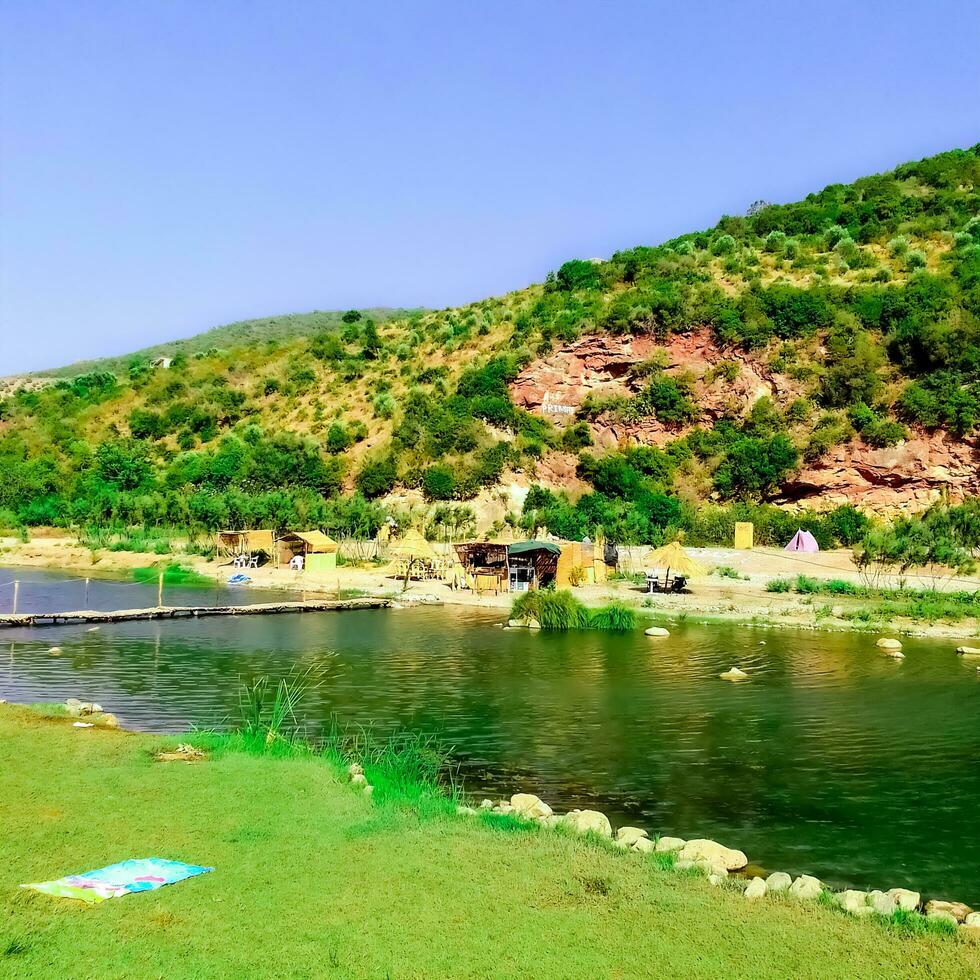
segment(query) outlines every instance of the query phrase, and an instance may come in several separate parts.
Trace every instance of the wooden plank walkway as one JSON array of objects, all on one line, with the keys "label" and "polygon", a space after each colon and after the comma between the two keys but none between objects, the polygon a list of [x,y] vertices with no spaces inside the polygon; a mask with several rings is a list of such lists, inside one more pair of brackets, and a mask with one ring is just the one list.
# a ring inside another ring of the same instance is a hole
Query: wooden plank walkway
[{"label": "wooden plank walkway", "polygon": [[28,627],[74,623],[105,623],[144,620],[195,618],[209,616],[273,615],[279,614],[386,608],[391,606],[391,600],[380,598],[364,598],[345,600],[313,600],[260,603],[249,605],[156,607],[129,610],[99,611],[85,610],[61,612],[6,613],[0,615],[0,626],[15,627]]}]

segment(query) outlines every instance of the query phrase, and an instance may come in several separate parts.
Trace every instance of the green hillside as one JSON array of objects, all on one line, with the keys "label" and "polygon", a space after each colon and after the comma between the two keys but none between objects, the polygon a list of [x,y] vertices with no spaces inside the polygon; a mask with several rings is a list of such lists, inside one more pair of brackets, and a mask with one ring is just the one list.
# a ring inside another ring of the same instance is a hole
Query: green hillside
[{"label": "green hillside", "polygon": [[[227,349],[272,341],[281,342],[332,330],[341,325],[344,311],[312,311],[246,320],[215,327],[189,337],[153,345],[129,354],[81,361],[62,367],[36,372],[34,376],[66,378],[93,371],[105,371],[124,376],[133,361],[171,358],[182,354],[188,356],[213,349]],[[405,317],[416,311],[406,309],[377,307],[362,312],[378,322]]]},{"label": "green hillside", "polygon": [[[792,520],[758,506],[775,497],[793,474],[842,445],[893,446],[915,433],[948,432],[953,440],[972,440],[980,417],[980,147],[952,151],[847,184],[835,184],[796,203],[764,206],[671,241],[617,252],[607,261],[570,260],[536,286],[459,308],[411,313],[382,323],[375,315],[318,325],[314,335],[220,344],[178,359],[169,370],[151,370],[142,358],[126,358],[126,369],[100,369],[0,401],[0,506],[10,523],[167,524],[200,528],[249,524],[374,529],[385,511],[376,501],[397,488],[415,489],[429,502],[462,505],[510,479],[536,485],[512,520],[529,529],[542,525],[571,538],[601,528],[621,541],[657,541],[681,528],[694,540],[723,539],[734,515],[752,507],[760,527]],[[630,364],[616,397],[592,397],[557,423],[515,405],[510,384],[522,371],[576,340],[626,336],[657,342],[649,356]],[[713,345],[725,358],[699,376],[667,364],[666,349],[687,337]],[[846,507],[834,517],[809,522],[824,544],[852,537],[856,516]],[[737,395],[746,366],[783,380],[773,396]],[[660,427],[658,446],[637,437],[600,450],[595,440],[618,427]],[[706,410],[708,389],[730,392],[720,409]],[[566,476],[551,477],[559,463],[574,468],[574,494]]]}]

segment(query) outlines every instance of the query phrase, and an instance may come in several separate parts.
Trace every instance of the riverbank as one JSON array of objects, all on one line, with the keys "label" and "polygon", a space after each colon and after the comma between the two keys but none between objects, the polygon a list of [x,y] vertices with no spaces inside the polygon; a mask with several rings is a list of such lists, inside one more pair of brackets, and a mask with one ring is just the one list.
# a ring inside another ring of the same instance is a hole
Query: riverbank
[{"label": "riverbank", "polygon": [[[170,977],[313,976],[328,972],[339,977],[584,976],[973,976],[980,968],[980,944],[952,935],[914,934],[780,896],[751,902],[729,888],[713,889],[704,879],[666,870],[646,856],[490,818],[457,817],[450,809],[376,791],[374,801],[347,784],[342,771],[319,758],[275,758],[225,750],[200,763],[156,762],[154,753],[173,740],[96,728],[75,730],[69,720],[0,705],[0,770],[3,774],[0,899],[9,913],[0,920],[0,958],[5,976],[93,973],[116,976],[166,975]],[[19,882],[43,880],[132,857],[153,855],[215,866],[215,873],[149,894],[113,900],[93,909],[17,889]]]},{"label": "riverbank", "polygon": [[[914,636],[963,639],[980,636],[980,616],[958,614],[953,618],[944,618],[943,603],[905,603],[843,595],[771,591],[773,582],[793,582],[801,576],[815,583],[834,581],[860,586],[860,578],[849,551],[841,550],[806,555],[770,549],[743,550],[711,548],[689,551],[714,573],[691,584],[690,592],[683,595],[646,595],[643,586],[625,578],[575,589],[575,595],[590,608],[618,600],[634,606],[649,622],[669,625],[670,621],[721,622],[760,626],[829,630],[895,631]],[[294,593],[301,597],[382,597],[413,601],[433,599],[447,604],[508,611],[514,596],[453,589],[440,581],[412,581],[404,592],[403,582],[382,565],[355,566],[344,565],[329,573],[319,574],[266,567],[246,570],[255,588]],[[0,566],[74,571],[81,575],[132,575],[132,571],[161,561],[161,555],[85,548],[69,537],[39,536],[26,543],[14,538],[0,539]],[[927,576],[883,577],[882,588],[935,589],[940,597],[953,591],[974,592],[980,589],[980,580],[969,578],[934,580]],[[210,581],[223,584],[237,569],[194,555],[180,554],[172,557]],[[630,571],[641,570],[644,547],[621,550],[621,566]],[[4,610],[5,597],[0,594],[0,611]]]}]

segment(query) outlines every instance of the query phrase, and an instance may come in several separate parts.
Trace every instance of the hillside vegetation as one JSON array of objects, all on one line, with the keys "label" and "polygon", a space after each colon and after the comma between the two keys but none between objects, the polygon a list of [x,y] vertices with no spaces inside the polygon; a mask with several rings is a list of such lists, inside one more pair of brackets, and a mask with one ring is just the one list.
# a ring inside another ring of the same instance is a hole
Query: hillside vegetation
[{"label": "hillside vegetation", "polygon": [[[302,337],[307,337],[339,328],[343,322],[344,311],[314,311],[309,313],[289,314],[240,321],[212,328],[192,336],[146,347],[131,354],[81,361],[65,366],[33,373],[32,378],[70,378],[84,373],[105,371],[125,376],[133,363],[183,355],[188,356],[269,341],[286,341]],[[409,316],[414,310],[383,308],[378,307],[364,312],[378,322]]]},{"label": "hillside vegetation", "polygon": [[[0,506],[10,524],[169,524],[202,529],[251,524],[373,531],[385,515],[379,500],[398,488],[418,489],[426,500],[457,507],[509,479],[533,487],[512,522],[577,537],[599,527],[620,541],[658,541],[680,528],[694,541],[724,540],[735,517],[749,515],[775,540],[802,521],[765,506],[799,467],[850,441],[889,447],[915,432],[944,431],[957,440],[971,439],[980,420],[980,147],[952,151],[848,184],[832,185],[796,204],[754,205],[746,217],[724,217],[711,229],[615,253],[608,261],[571,260],[538,285],[459,308],[417,312],[382,323],[377,315],[352,314],[308,337],[249,335],[245,344],[178,355],[170,370],[152,370],[145,355],[133,355],[123,368],[77,374],[41,391],[19,393],[0,401]],[[630,393],[611,400],[591,399],[560,425],[514,405],[510,385],[525,367],[584,336],[634,335],[662,342],[691,331],[706,331],[732,358],[712,370],[734,378],[745,355],[792,382],[792,397],[733,401],[719,417],[707,418],[695,394],[702,379],[671,369],[657,354],[630,366]],[[632,443],[600,452],[593,444],[597,419],[655,420],[673,436],[659,446]],[[822,518],[805,518],[823,543],[853,540],[864,520],[849,507]],[[539,485],[554,459],[571,460],[586,492],[571,500],[557,480]]]}]

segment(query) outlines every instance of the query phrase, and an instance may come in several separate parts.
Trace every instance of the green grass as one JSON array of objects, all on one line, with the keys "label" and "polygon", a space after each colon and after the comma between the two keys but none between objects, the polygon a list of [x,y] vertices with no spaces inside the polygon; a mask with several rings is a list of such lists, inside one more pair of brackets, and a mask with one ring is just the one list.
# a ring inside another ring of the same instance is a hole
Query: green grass
[{"label": "green grass", "polygon": [[542,629],[556,631],[590,629],[625,632],[635,629],[638,621],[635,609],[620,601],[613,601],[601,607],[590,609],[585,606],[568,590],[557,591],[537,590],[518,595],[512,604],[511,618],[522,620],[533,619],[538,621]]},{"label": "green grass", "polygon": [[[672,873],[651,860],[509,819],[455,818],[448,807],[418,807],[405,792],[383,793],[380,773],[398,743],[379,744],[365,766],[376,787],[372,800],[348,786],[339,771],[342,744],[315,755],[293,746],[289,752],[237,751],[233,737],[204,734],[191,737],[215,753],[203,764],[156,763],[152,756],[166,739],[107,730],[73,730],[68,720],[3,704],[0,708],[0,772],[2,776],[0,854],[0,975],[6,977],[83,976],[196,978],[291,977],[778,977],[972,976],[980,969],[980,947],[951,937],[850,919],[835,911],[780,899],[748,904],[730,888],[713,889],[698,877]],[[113,900],[92,908],[22,890],[17,883],[42,880],[136,856],[157,856],[215,865],[216,872],[148,894]],[[420,772],[414,763],[402,759],[391,771]],[[426,749],[425,740],[406,749],[411,757]]]},{"label": "green grass", "polygon": [[185,586],[214,587],[214,579],[203,575],[176,562],[155,565],[132,569],[133,579],[139,583],[152,584],[157,582],[162,572],[165,586],[178,585]]}]

